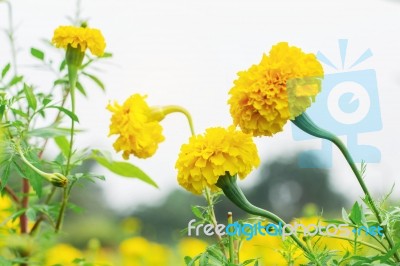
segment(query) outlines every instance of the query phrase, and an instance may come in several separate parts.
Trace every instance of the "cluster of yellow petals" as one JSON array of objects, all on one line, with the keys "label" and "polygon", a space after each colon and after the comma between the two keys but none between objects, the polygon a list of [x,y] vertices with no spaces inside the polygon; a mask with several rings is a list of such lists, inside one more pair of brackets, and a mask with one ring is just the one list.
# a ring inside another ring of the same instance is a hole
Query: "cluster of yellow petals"
[{"label": "cluster of yellow petals", "polygon": [[178,183],[187,190],[199,195],[205,187],[209,187],[213,191],[219,190],[216,185],[219,178],[228,172],[231,176],[238,174],[241,179],[247,176],[253,168],[258,166],[260,162],[256,146],[253,141],[252,136],[235,129],[232,125],[228,129],[219,127],[207,129],[204,135],[191,136],[188,144],[182,145],[178,159],[175,166],[178,171]]},{"label": "cluster of yellow petals", "polygon": [[229,93],[231,97],[228,102],[230,105],[230,111],[235,125],[239,125],[245,133],[251,133],[255,136],[270,136],[282,130],[287,121],[294,118],[304,112],[311,104],[315,97],[321,90],[321,79],[323,76],[323,68],[316,58],[315,54],[306,54],[299,48],[293,46],[289,46],[287,42],[281,42],[273,46],[268,56],[264,55],[260,63],[252,66],[246,71],[242,71],[238,73],[238,79],[234,81],[234,86]]},{"label": "cluster of yellow petals", "polygon": [[92,54],[96,56],[103,56],[106,45],[105,40],[100,30],[92,28],[88,28],[71,26],[60,26],[54,31],[54,35],[52,41],[55,46],[59,48],[61,47],[67,49],[69,45],[74,48],[80,48],[81,52],[85,52],[88,47]]},{"label": "cluster of yellow petals", "polygon": [[113,113],[111,119],[110,130],[109,135],[119,135],[113,146],[116,152],[123,151],[123,159],[129,159],[130,154],[132,154],[139,158],[147,158],[153,155],[156,151],[160,142],[164,141],[164,137],[162,134],[162,128],[158,120],[155,120],[151,115],[151,109],[145,101],[146,96],[142,96],[138,94],[134,94],[127,99],[121,107],[116,101],[113,105],[109,104],[106,108]]}]

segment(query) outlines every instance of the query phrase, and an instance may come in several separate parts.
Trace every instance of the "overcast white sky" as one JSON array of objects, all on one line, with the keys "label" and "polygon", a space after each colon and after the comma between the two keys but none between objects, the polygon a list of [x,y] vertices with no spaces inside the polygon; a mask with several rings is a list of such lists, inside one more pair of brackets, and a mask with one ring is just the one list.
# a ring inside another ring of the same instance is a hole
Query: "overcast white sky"
[{"label": "overcast white sky", "polygon": [[[117,100],[121,102],[134,92],[149,94],[149,103],[155,105],[176,104],[184,106],[192,113],[197,133],[211,126],[228,126],[231,122],[227,103],[227,94],[238,71],[248,68],[251,64],[258,63],[263,53],[268,52],[271,46],[280,41],[286,41],[308,52],[322,51],[336,64],[341,65],[337,39],[349,39],[348,60],[353,61],[369,47],[374,55],[356,69],[376,69],[383,126],[381,131],[359,135],[359,142],[372,145],[380,149],[382,156],[381,163],[369,165],[367,181],[376,193],[387,191],[394,181],[400,181],[396,168],[400,151],[400,142],[396,139],[400,134],[399,122],[400,74],[399,64],[400,60],[400,1],[379,0],[329,1],[314,0],[302,1],[294,0],[270,1],[204,0],[200,1],[182,0],[115,1],[95,0],[82,0],[83,16],[89,18],[90,26],[101,29],[107,40],[107,50],[113,53],[112,65],[102,67],[105,71],[101,76],[107,87],[107,93],[102,93],[95,87],[89,89],[89,100],[82,98],[77,102],[81,125],[89,131],[78,137],[78,145],[95,147],[111,150],[113,139],[107,138],[110,114],[104,109],[109,100]],[[180,146],[189,136],[189,129],[183,116],[176,114],[168,117],[162,122],[166,139],[154,157],[146,160],[131,158],[131,162],[139,166],[157,181],[161,189],[156,189],[135,180],[127,180],[104,172],[108,180],[102,185],[112,206],[121,208],[132,207],[149,200],[158,200],[170,190],[177,187],[174,166]],[[51,38],[54,29],[59,25],[68,23],[65,16],[74,14],[75,1],[68,0],[13,0],[14,20],[18,26],[17,43],[21,49],[18,58],[19,64],[28,65],[35,62],[29,55],[29,48],[33,46],[43,48],[40,38]],[[321,144],[320,140],[294,141],[289,124],[283,132],[272,138],[256,139],[263,161],[296,150],[305,150],[311,147],[318,148]],[[336,187],[356,197],[362,193],[346,164],[335,148],[333,172]],[[39,86],[47,86],[44,73],[21,67],[21,71],[29,74],[28,80]],[[10,60],[9,49],[5,36],[0,35],[0,67]],[[7,25],[6,6],[0,2],[0,27],[4,29]],[[325,73],[336,73],[334,69],[325,66]],[[253,183],[250,176],[245,182]],[[116,159],[121,156],[114,154]]]}]

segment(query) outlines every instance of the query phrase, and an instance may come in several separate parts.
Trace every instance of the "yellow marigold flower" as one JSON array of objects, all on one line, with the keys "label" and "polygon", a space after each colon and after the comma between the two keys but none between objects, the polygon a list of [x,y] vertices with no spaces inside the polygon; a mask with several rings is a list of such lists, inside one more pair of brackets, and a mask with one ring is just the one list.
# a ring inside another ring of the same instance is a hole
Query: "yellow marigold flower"
[{"label": "yellow marigold flower", "polygon": [[179,156],[175,166],[178,171],[178,183],[186,189],[196,194],[200,194],[205,187],[209,187],[213,191],[219,190],[216,185],[219,178],[228,172],[232,176],[238,174],[241,179],[247,176],[253,168],[258,166],[260,162],[256,146],[253,141],[251,135],[236,130],[233,125],[227,129],[219,127],[207,129],[204,135],[191,136],[188,144],[182,145]]},{"label": "yellow marigold flower", "polygon": [[146,96],[142,96],[138,94],[134,94],[127,99],[122,106],[115,102],[114,105],[108,104],[107,109],[113,113],[111,120],[110,131],[109,135],[117,134],[119,136],[113,145],[114,149],[118,152],[123,151],[123,159],[129,159],[130,153],[140,158],[147,158],[153,155],[156,151],[160,142],[164,141],[164,137],[162,134],[162,128],[158,120],[152,114],[152,110],[145,101]]},{"label": "yellow marigold flower", "polygon": [[60,26],[55,30],[52,42],[55,46],[59,48],[61,47],[67,49],[69,45],[74,48],[80,48],[81,52],[85,52],[88,47],[92,54],[98,56],[103,56],[106,45],[105,40],[100,30],[91,28],[78,27],[72,26]]},{"label": "yellow marigold flower", "polygon": [[230,105],[230,111],[235,125],[239,125],[245,133],[251,133],[255,136],[270,136],[282,130],[287,121],[294,118],[304,112],[311,104],[315,97],[321,90],[321,79],[323,76],[323,68],[316,58],[314,54],[306,54],[299,48],[293,46],[289,46],[287,42],[281,42],[273,46],[268,56],[264,55],[260,63],[252,66],[246,71],[242,71],[238,73],[238,79],[234,81],[234,86],[229,93],[231,96],[228,102]]}]

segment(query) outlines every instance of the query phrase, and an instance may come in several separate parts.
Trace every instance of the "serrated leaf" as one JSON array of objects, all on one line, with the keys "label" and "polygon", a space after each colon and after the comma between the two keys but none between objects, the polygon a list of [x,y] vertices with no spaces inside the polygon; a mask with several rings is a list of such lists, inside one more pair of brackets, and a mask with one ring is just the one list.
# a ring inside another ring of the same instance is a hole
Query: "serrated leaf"
[{"label": "serrated leaf", "polygon": [[32,55],[33,56],[38,59],[42,61],[43,61],[45,56],[44,52],[38,49],[32,47],[30,51]]},{"label": "serrated leaf", "polygon": [[74,113],[69,110],[65,108],[60,106],[56,106],[52,105],[53,106],[48,106],[45,108],[54,108],[59,110],[68,116],[73,120],[74,120],[74,121],[79,123],[79,120],[75,113]]},{"label": "serrated leaf", "polygon": [[11,68],[11,64],[9,62],[3,69],[1,73],[1,77],[4,78],[10,69]]},{"label": "serrated leaf", "polygon": [[149,176],[136,166],[127,162],[113,161],[111,161],[107,159],[98,152],[94,151],[92,155],[92,158],[98,162],[98,163],[112,172],[119,175],[124,177],[135,178],[139,179],[146,183],[158,188],[156,182],[152,180]]},{"label": "serrated leaf", "polygon": [[82,72],[82,74],[86,76],[96,83],[103,91],[105,91],[105,87],[103,83],[95,76],[91,74],[85,73],[87,72]]},{"label": "serrated leaf", "polygon": [[37,106],[37,101],[35,96],[31,87],[24,83],[24,88],[23,88],[25,95],[26,99],[27,99],[29,107],[33,109],[34,110],[36,110]]}]

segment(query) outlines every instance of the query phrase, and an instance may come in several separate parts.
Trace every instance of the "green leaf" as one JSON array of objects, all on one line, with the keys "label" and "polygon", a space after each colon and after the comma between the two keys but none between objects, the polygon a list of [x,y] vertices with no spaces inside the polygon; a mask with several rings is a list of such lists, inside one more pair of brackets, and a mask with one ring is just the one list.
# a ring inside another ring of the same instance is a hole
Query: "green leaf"
[{"label": "green leaf", "polygon": [[191,206],[192,213],[198,218],[202,219],[202,220],[204,219],[203,214],[199,207],[200,206]]},{"label": "green leaf", "polygon": [[0,191],[2,191],[7,184],[10,175],[10,171],[11,163],[9,162],[3,167],[2,172],[0,179],[1,180],[0,187]]},{"label": "green leaf", "polygon": [[82,72],[82,74],[86,76],[96,83],[103,91],[105,91],[105,87],[103,83],[95,76],[91,74],[85,73],[87,72]]},{"label": "green leaf", "polygon": [[12,262],[9,261],[5,258],[1,256],[0,257],[0,265],[5,266],[11,266],[13,265]]},{"label": "green leaf", "polygon": [[192,258],[188,256],[185,256],[184,259],[186,265],[190,265],[189,264],[192,260]]},{"label": "green leaf", "polygon": [[74,113],[69,110],[65,108],[60,106],[56,106],[52,105],[53,106],[48,106],[45,108],[54,108],[59,110],[64,113],[68,116],[73,120],[74,120],[74,121],[79,123],[79,121],[78,117]]},{"label": "green leaf", "polygon": [[28,118],[28,115],[24,112],[18,109],[12,108],[11,107],[11,111],[15,114],[20,116],[24,118]]},{"label": "green leaf", "polygon": [[60,65],[59,69],[60,71],[64,70],[67,64],[66,65],[66,60],[63,60]]},{"label": "green leaf", "polygon": [[48,105],[51,101],[51,99],[49,98],[45,98],[42,100],[42,104],[45,106]]},{"label": "green leaf", "polygon": [[87,96],[86,92],[85,91],[85,90],[80,82],[77,82],[76,84],[76,88],[77,88],[79,92],[85,96]]},{"label": "green leaf", "polygon": [[360,205],[359,206],[358,202],[355,202],[351,210],[349,217],[352,222],[356,225],[362,225],[362,211]]},{"label": "green leaf", "polygon": [[136,166],[127,162],[112,161],[103,156],[99,151],[93,151],[93,153],[91,157],[95,160],[101,165],[109,170],[114,173],[124,177],[135,178],[139,179],[146,183],[158,188],[156,182],[152,180],[149,176]]},{"label": "green leaf", "polygon": [[346,222],[350,224],[351,224],[351,222],[349,218],[349,216],[344,208],[342,208],[342,219]]},{"label": "green leaf", "polygon": [[28,132],[29,137],[30,136],[46,138],[51,138],[59,136],[68,136],[70,133],[70,129],[68,128],[60,128],[55,125],[56,126],[51,126],[47,127],[34,129]]},{"label": "green leaf", "polygon": [[23,76],[14,76],[12,80],[10,81],[9,86],[12,86],[22,81],[23,80]]},{"label": "green leaf", "polygon": [[2,121],[4,115],[5,109],[6,106],[3,104],[1,105],[0,106],[0,121]]},{"label": "green leaf", "polygon": [[57,145],[60,149],[61,152],[66,156],[68,156],[70,148],[70,144],[66,137],[64,136],[57,136],[59,137],[55,137],[54,140]]},{"label": "green leaf", "polygon": [[29,107],[30,107],[34,110],[36,110],[37,106],[37,101],[35,96],[31,87],[24,83],[24,89],[23,89],[27,100],[28,102]]},{"label": "green leaf", "polygon": [[4,78],[10,69],[11,68],[11,64],[9,62],[3,69],[1,73],[1,77]]},{"label": "green leaf", "polygon": [[[24,170],[24,174],[27,179],[29,179],[31,185],[37,196],[40,198],[42,194],[43,177],[38,174],[28,167],[26,166]],[[34,162],[31,162],[34,166],[40,169],[41,167],[40,165]]]},{"label": "green leaf", "polygon": [[112,57],[112,53],[106,52],[100,57],[103,58],[108,58]]},{"label": "green leaf", "polygon": [[30,51],[33,56],[38,59],[42,61],[43,61],[45,56],[43,51],[40,50],[32,47]]},{"label": "green leaf", "polygon": [[26,214],[29,220],[34,221],[36,220],[37,214],[36,216],[36,212],[33,208],[29,208],[28,210],[27,208]]}]

